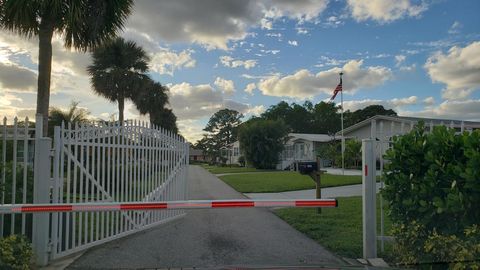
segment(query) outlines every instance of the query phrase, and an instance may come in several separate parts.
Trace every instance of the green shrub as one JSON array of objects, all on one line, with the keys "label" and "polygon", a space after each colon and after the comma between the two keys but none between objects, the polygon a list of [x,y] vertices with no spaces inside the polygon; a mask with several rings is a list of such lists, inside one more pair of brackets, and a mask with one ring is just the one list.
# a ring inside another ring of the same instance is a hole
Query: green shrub
[{"label": "green shrub", "polygon": [[479,247],[480,243],[479,236],[480,212],[477,207],[480,203],[480,132],[476,131],[471,133],[455,134],[455,130],[444,127],[435,127],[431,133],[426,133],[424,125],[420,123],[411,132],[400,137],[395,138],[391,149],[387,151],[384,177],[386,185],[382,193],[388,204],[388,213],[394,225],[392,233],[396,240],[395,253],[400,263],[409,264],[437,263],[442,267],[450,266],[459,269],[478,267],[478,262],[472,260],[480,258]]},{"label": "green shrub", "polygon": [[6,269],[19,270],[30,269],[31,260],[33,255],[32,249],[30,244],[27,239],[23,236],[16,235],[12,235],[7,237],[0,240],[0,269]]},{"label": "green shrub", "polygon": [[385,157],[389,161],[385,166],[384,178],[386,186],[382,192],[389,205],[389,213],[394,223],[417,221],[430,231],[435,229],[440,233],[462,234],[466,227],[476,224],[480,224],[480,212],[477,207],[480,203],[480,132],[476,131],[470,134],[466,132],[460,135],[455,134],[455,130],[444,127],[435,127],[430,134],[425,133],[423,124],[420,124],[411,132],[400,137],[395,138],[392,149],[388,150]]},{"label": "green shrub", "polygon": [[439,233],[435,230],[429,231],[422,225],[415,221],[405,224],[395,224],[392,228],[392,233],[396,236],[396,241],[393,250],[397,260],[400,264],[413,265],[417,265],[424,268],[445,269],[480,269],[480,227],[476,225],[466,228],[462,235],[444,234]]}]

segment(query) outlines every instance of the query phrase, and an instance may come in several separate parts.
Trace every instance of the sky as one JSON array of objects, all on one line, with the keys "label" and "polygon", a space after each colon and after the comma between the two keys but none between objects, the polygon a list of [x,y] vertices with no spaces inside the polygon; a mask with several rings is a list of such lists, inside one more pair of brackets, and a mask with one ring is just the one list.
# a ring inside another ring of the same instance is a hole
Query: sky
[{"label": "sky", "polygon": [[[201,137],[206,123],[212,114],[223,108],[235,109],[245,115],[244,120],[259,114],[280,101],[302,103],[308,100],[314,103],[328,100],[339,81],[339,72],[343,71],[344,109],[355,110],[373,104],[379,104],[395,110],[399,115],[453,119],[480,120],[480,1],[472,0],[243,0],[142,0],[134,2],[134,10],[119,35],[142,46],[150,56],[150,74],[153,79],[169,87],[170,106],[177,116],[180,133],[193,143]],[[21,37],[0,29],[0,116],[34,119],[38,55],[38,39]],[[88,109],[93,117],[105,119],[118,118],[117,105],[97,96],[92,90],[86,68],[91,62],[91,54],[65,49],[59,35],[53,37],[53,57],[50,105],[66,109],[72,101],[80,102],[79,106]],[[132,102],[127,102],[125,114],[129,119],[148,119],[139,115]]]}]

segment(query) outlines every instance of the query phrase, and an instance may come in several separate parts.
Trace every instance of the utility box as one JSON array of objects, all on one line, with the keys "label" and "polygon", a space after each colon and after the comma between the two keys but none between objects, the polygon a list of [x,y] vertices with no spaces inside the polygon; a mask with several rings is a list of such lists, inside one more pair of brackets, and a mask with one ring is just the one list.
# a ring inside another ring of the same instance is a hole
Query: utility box
[{"label": "utility box", "polygon": [[313,162],[298,162],[298,171],[302,174],[309,174],[315,171],[319,171],[318,170],[317,162],[315,161],[311,161]]}]

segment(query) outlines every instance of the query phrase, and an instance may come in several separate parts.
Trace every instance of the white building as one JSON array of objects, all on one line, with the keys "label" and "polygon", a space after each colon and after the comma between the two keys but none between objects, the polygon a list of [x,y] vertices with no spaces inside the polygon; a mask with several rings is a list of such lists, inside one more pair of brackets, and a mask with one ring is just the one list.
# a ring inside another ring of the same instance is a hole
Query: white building
[{"label": "white building", "polygon": [[229,148],[222,150],[222,156],[226,158],[226,164],[236,164],[240,165],[239,161],[239,157],[241,156],[240,148],[240,144],[238,140],[231,144]]},{"label": "white building", "polygon": [[[383,154],[388,149],[390,140],[393,136],[402,135],[411,131],[415,125],[422,121],[424,122],[426,131],[431,131],[434,126],[446,126],[454,129],[460,132],[467,131],[471,131],[476,129],[480,129],[480,122],[457,120],[412,117],[398,116],[389,116],[377,115],[344,129],[343,133],[346,140],[351,139],[359,140],[372,138],[377,141],[377,156],[382,153]],[[341,131],[336,134],[341,135]]]},{"label": "white building", "polygon": [[317,152],[321,144],[329,143],[333,140],[341,140],[340,136],[335,137],[325,134],[312,134],[292,133],[288,133],[289,138],[285,145],[285,150],[281,153],[279,162],[276,169],[283,170],[290,168],[294,169],[297,162],[312,161],[316,161]]}]

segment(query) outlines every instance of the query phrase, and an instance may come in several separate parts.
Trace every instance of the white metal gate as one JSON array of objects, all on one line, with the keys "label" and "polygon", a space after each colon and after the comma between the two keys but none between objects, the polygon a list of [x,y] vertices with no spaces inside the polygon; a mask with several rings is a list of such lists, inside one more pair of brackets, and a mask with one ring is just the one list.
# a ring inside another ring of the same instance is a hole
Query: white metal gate
[{"label": "white metal gate", "polygon": [[[149,127],[146,123],[134,121],[122,125],[110,123],[54,127],[53,179],[51,193],[51,203],[127,202],[140,202],[182,200],[186,199],[186,183],[188,159],[188,143],[180,136],[157,127]],[[160,223],[168,221],[183,214],[182,210],[164,210],[162,211],[95,212],[79,213],[51,213],[51,233],[50,259],[55,259],[101,243],[127,235]]]}]

